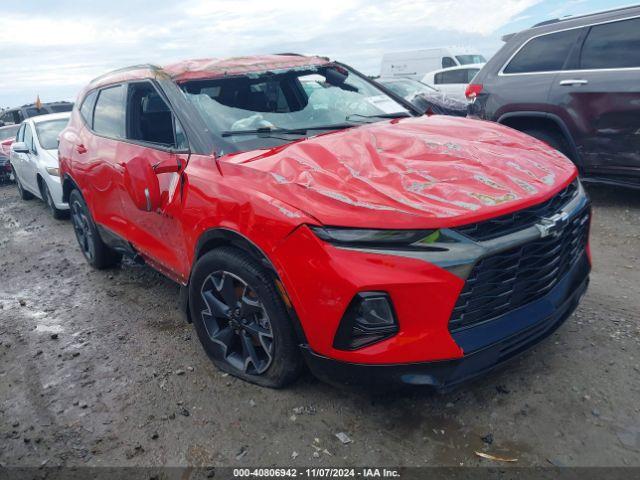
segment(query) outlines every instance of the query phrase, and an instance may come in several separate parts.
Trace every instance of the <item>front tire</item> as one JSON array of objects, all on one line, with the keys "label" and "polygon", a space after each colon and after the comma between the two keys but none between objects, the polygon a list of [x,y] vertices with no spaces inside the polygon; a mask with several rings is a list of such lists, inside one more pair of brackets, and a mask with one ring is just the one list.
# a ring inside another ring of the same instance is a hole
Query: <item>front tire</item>
[{"label": "front tire", "polygon": [[58,220],[66,218],[67,214],[66,210],[61,210],[56,207],[46,181],[42,180],[41,183],[41,188],[40,188],[43,200],[44,200],[53,218]]},{"label": "front tire", "polygon": [[114,265],[120,261],[121,255],[106,245],[102,240],[97,229],[97,227],[83,198],[79,191],[76,189],[71,192],[69,199],[71,218],[75,233],[82,252],[89,264],[97,269],[105,269]]},{"label": "front tire", "polygon": [[256,261],[243,251],[230,247],[221,247],[205,254],[196,263],[190,282],[189,293],[190,311],[196,332],[206,352],[218,368],[242,379],[266,387],[281,388],[297,379],[302,371],[303,363],[292,322],[275,285],[273,276]]}]

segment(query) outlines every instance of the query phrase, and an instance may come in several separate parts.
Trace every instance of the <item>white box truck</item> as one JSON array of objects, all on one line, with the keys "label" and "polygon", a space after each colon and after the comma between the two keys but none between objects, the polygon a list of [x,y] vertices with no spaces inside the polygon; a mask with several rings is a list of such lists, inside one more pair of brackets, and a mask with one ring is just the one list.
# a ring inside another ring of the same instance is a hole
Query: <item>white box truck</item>
[{"label": "white box truck", "polygon": [[461,47],[440,47],[411,51],[389,53],[384,55],[382,61],[380,76],[388,78],[399,77],[403,77],[414,78],[420,80],[427,73],[439,69],[486,62],[484,56],[470,49]]}]

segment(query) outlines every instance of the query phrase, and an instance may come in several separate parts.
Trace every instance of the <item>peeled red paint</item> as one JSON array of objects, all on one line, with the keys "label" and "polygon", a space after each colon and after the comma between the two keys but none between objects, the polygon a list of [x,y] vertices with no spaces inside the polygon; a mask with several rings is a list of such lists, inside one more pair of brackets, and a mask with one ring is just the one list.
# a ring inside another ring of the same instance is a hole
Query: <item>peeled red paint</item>
[{"label": "peeled red paint", "polygon": [[442,116],[432,116],[380,122],[322,135],[271,149],[229,155],[219,158],[224,175],[258,175],[257,188],[268,195],[302,211],[325,225],[382,228],[446,227],[465,224],[517,210],[545,200],[566,186],[576,175],[576,168],[568,159],[545,144],[514,130],[492,123]]}]

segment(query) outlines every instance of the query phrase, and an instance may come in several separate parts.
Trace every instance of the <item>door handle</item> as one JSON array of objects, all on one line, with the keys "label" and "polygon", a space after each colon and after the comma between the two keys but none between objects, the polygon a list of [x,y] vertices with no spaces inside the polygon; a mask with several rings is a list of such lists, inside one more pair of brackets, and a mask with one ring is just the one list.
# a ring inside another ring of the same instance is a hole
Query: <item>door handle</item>
[{"label": "door handle", "polygon": [[581,85],[588,84],[588,81],[585,79],[568,79],[566,80],[562,80],[558,83],[562,86],[564,86]]},{"label": "door handle", "polygon": [[78,154],[83,154],[88,152],[86,151],[88,151],[84,145],[80,144],[78,145],[76,145],[76,150]]}]

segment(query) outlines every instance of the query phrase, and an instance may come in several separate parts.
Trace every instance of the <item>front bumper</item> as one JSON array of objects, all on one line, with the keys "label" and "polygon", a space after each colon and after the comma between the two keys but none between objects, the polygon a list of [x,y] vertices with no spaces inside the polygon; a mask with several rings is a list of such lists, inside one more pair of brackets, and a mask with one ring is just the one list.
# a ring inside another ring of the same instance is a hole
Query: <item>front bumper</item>
[{"label": "front bumper", "polygon": [[522,353],[553,333],[575,310],[588,285],[590,264],[585,253],[558,284],[546,296],[497,318],[452,334],[453,338],[464,350],[464,356],[460,359],[431,362],[377,365],[340,362],[315,353],[306,346],[302,349],[308,365],[313,374],[322,380],[332,383],[386,388],[390,385],[418,385],[434,387],[441,391],[446,391],[458,384],[483,374]]}]

